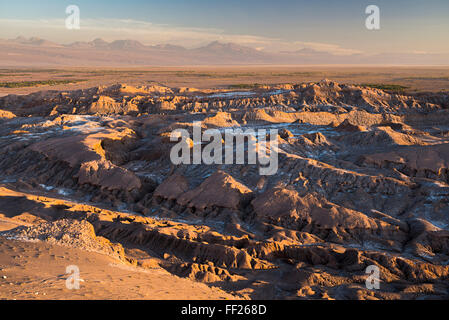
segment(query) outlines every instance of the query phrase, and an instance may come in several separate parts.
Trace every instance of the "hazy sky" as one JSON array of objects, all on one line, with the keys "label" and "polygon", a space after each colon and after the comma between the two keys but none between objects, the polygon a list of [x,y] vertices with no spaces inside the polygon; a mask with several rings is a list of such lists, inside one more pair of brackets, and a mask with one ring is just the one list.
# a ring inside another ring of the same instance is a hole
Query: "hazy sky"
[{"label": "hazy sky", "polygon": [[[57,0],[23,1],[0,0],[0,38],[14,38],[20,35],[28,37],[34,36],[64,43],[76,41],[89,41],[99,37],[109,41],[119,39],[135,39],[147,44],[171,43],[191,47],[199,46],[214,40],[237,43],[271,51],[311,48],[341,54],[349,54],[359,52],[370,54],[385,52],[408,52],[449,53],[449,0],[378,0],[366,1],[346,0],[342,1],[318,0],[278,0],[274,1],[254,0],[228,0],[224,1],[204,0],[173,0],[159,1],[119,0],[97,1],[80,0],[66,1]],[[380,7],[381,29],[376,32],[365,29],[365,9],[370,3]],[[66,17],[65,8],[70,4],[78,5],[81,13],[81,30],[66,30],[64,22]]]}]

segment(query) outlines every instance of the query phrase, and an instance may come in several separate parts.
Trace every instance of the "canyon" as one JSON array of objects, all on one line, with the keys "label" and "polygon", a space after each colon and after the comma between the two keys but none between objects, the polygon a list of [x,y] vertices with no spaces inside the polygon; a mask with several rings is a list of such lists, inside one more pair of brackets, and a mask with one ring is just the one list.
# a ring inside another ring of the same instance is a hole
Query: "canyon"
[{"label": "canyon", "polygon": [[[206,285],[219,297],[250,299],[446,299],[449,295],[449,96],[448,92],[401,93],[324,79],[318,82],[270,84],[241,89],[176,87],[153,83],[141,85],[116,84],[69,90],[39,90],[25,94],[8,94],[0,98],[0,231],[1,246],[26,241],[104,255],[121,265],[142,270],[160,270],[173,277]],[[202,129],[277,129],[278,169],[275,175],[261,176],[258,164],[172,164],[169,153],[175,144],[169,135],[178,128],[193,134],[193,122],[201,122]],[[380,290],[366,289],[366,268],[372,265],[380,268]],[[1,293],[19,290],[14,286],[0,286]]]}]

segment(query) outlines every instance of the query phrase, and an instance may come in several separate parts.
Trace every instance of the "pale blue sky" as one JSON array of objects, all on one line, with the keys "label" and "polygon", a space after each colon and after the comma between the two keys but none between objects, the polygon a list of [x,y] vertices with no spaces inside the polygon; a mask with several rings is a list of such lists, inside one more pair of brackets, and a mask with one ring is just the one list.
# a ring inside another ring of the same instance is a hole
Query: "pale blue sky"
[{"label": "pale blue sky", "polygon": [[[158,1],[120,0],[98,1],[76,0],[71,1],[51,0],[8,1],[0,0],[0,38],[9,38],[19,36],[35,36],[59,42],[86,41],[99,37],[109,40],[128,38],[138,40],[146,44],[171,43],[187,46],[196,46],[215,40],[230,41],[266,50],[291,50],[307,47],[343,53],[361,52],[368,53],[391,52],[418,52],[449,53],[449,0],[378,0],[374,1],[286,0],[269,1],[257,0],[229,0],[225,1],[203,0],[176,0]],[[77,4],[81,11],[81,31],[69,31],[64,28],[65,9],[68,4]],[[379,5],[381,12],[381,31],[368,31],[365,27],[365,7],[371,4]]]}]

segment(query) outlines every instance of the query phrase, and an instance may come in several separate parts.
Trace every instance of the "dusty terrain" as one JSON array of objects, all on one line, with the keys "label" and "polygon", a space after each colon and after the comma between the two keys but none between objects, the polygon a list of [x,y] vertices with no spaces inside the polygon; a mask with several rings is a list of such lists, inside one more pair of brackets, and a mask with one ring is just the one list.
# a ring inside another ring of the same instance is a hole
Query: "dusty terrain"
[{"label": "dusty terrain", "polygon": [[297,50],[266,50],[234,42],[220,41],[203,42],[194,47],[185,47],[168,43],[153,44],[149,45],[136,40],[126,39],[120,39],[109,42],[99,38],[89,41],[80,41],[68,43],[66,38],[64,42],[55,42],[36,37],[27,38],[20,36],[12,39],[0,39],[0,68],[7,67],[59,68],[65,66],[81,66],[93,68],[103,67],[187,66],[224,66],[228,65],[247,66],[274,65],[364,65],[379,66],[383,65],[408,66],[420,66],[424,65],[441,66],[448,66],[448,54],[443,52],[408,52],[404,51],[400,53],[384,52],[346,52],[342,54],[322,48],[304,48]]},{"label": "dusty terrain", "polygon": [[[198,298],[229,298],[228,293],[240,298],[263,299],[447,299],[449,295],[449,125],[449,94],[440,89],[398,93],[348,84],[339,79],[300,83],[267,84],[251,88],[226,88],[224,82],[197,87],[149,83],[107,84],[77,89],[35,90],[30,94],[8,95],[0,98],[0,178],[1,270],[7,277],[0,287],[1,297],[34,298],[33,291],[46,292],[51,299],[69,297],[57,281],[63,276],[65,266],[77,262],[86,281],[76,298],[172,298],[174,293],[161,284],[167,279],[180,288],[178,299],[200,282],[218,288],[194,290]],[[203,128],[225,128],[229,127],[279,129],[279,170],[274,176],[260,176],[257,165],[173,165],[168,158],[173,144],[167,137],[176,127],[191,130],[193,121],[203,121]],[[367,290],[365,269],[371,265],[379,266],[381,281],[380,290]],[[127,269],[110,267],[110,262],[148,272]],[[41,268],[38,263],[49,266],[42,275],[33,271]],[[111,287],[102,286],[111,277]]]},{"label": "dusty terrain", "polygon": [[[125,265],[105,255],[87,252],[83,250],[39,243],[21,242],[9,240],[2,240],[0,262],[2,277],[0,287],[0,298],[9,300],[38,299],[66,300],[71,299],[84,299],[163,300],[184,300],[189,299],[206,300],[237,299],[237,297],[228,294],[217,288],[211,288],[204,284],[173,276],[160,267],[146,268]],[[68,275],[65,271],[68,264],[79,266],[82,281],[79,290],[68,290],[65,283]]]},{"label": "dusty terrain", "polygon": [[[410,93],[427,92],[449,91],[449,67],[411,67],[338,65],[334,66],[285,66],[280,65],[256,66],[197,66],[159,67],[98,67],[94,68],[80,67],[58,67],[38,68],[34,67],[0,68],[0,83],[17,83],[37,81],[42,83],[26,87],[5,87],[0,85],[0,96],[11,94],[26,94],[46,90],[69,90],[86,89],[100,85],[109,86],[119,83],[124,83],[134,86],[159,84],[171,87],[191,87],[203,89],[215,88],[220,89],[237,88],[245,85],[250,86],[261,84],[303,83],[316,82],[327,78],[341,83],[352,84],[390,84],[402,86]],[[44,84],[48,80],[69,82],[65,83]]]}]

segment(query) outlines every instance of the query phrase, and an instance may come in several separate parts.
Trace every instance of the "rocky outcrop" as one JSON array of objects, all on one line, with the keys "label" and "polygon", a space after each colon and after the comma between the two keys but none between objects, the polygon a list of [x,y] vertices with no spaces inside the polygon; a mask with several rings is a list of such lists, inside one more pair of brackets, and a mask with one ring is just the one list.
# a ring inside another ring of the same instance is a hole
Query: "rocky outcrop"
[{"label": "rocky outcrop", "polygon": [[389,152],[366,155],[364,157],[363,162],[370,165],[375,165],[379,167],[383,167],[396,168],[407,175],[413,176],[426,177],[449,182],[448,174],[449,162],[448,164],[449,154],[449,144],[440,144],[436,145],[419,147],[408,147]]},{"label": "rocky outcrop", "polygon": [[171,176],[155,189],[155,196],[168,199],[175,199],[179,205],[197,209],[202,211],[216,207],[233,209],[238,210],[241,206],[246,204],[251,197],[252,193],[251,189],[236,180],[228,174],[222,171],[217,171],[205,180],[196,188],[187,190],[188,186],[188,182],[184,177],[177,175]]},{"label": "rocky outcrop", "polygon": [[[45,91],[28,95],[0,97],[0,105],[5,112],[0,129],[0,220],[10,224],[26,222],[31,229],[21,229],[11,236],[26,234],[42,240],[55,238],[55,243],[93,247],[96,242],[104,243],[106,248],[118,246],[123,262],[146,268],[162,268],[176,275],[215,285],[245,298],[377,299],[447,298],[449,201],[448,158],[449,134],[444,94],[402,95],[369,88],[324,81],[306,84],[265,85],[242,91],[213,89],[174,89],[158,85],[142,86],[117,85],[70,91]],[[192,141],[193,122],[202,121],[201,129],[269,129],[278,129],[278,145],[264,146],[277,154],[277,172],[271,176],[260,176],[260,164],[173,164],[168,157],[176,142],[169,139],[175,129],[185,129],[191,136],[185,139],[189,151],[207,142]],[[365,288],[366,268],[372,265],[379,267],[381,274],[381,289],[374,292]]]},{"label": "rocky outcrop", "polygon": [[61,219],[54,222],[46,222],[33,226],[28,227],[22,226],[12,230],[0,233],[0,236],[13,239],[18,239],[26,241],[41,240],[54,244],[96,252],[100,252],[121,260],[125,260],[125,253],[123,247],[118,244],[114,244],[105,238],[96,236],[93,226],[85,220]]},{"label": "rocky outcrop", "polygon": [[231,114],[224,112],[219,112],[213,116],[208,117],[203,120],[203,124],[210,127],[228,127],[239,126],[239,124],[237,121],[233,120]]},{"label": "rocky outcrop", "polygon": [[360,241],[382,242],[387,239],[395,242],[395,246],[399,246],[406,239],[406,235],[398,226],[390,224],[384,221],[369,217],[363,213],[342,207],[311,194],[301,197],[296,191],[282,188],[275,188],[265,192],[252,201],[253,206],[258,219],[264,221],[290,229],[294,229],[315,234],[320,234],[322,230],[332,230],[330,236],[333,242],[345,241],[345,242],[353,240]]},{"label": "rocky outcrop", "polygon": [[0,108],[0,119],[11,119],[15,117],[14,113],[10,112],[11,111],[1,110]]}]

